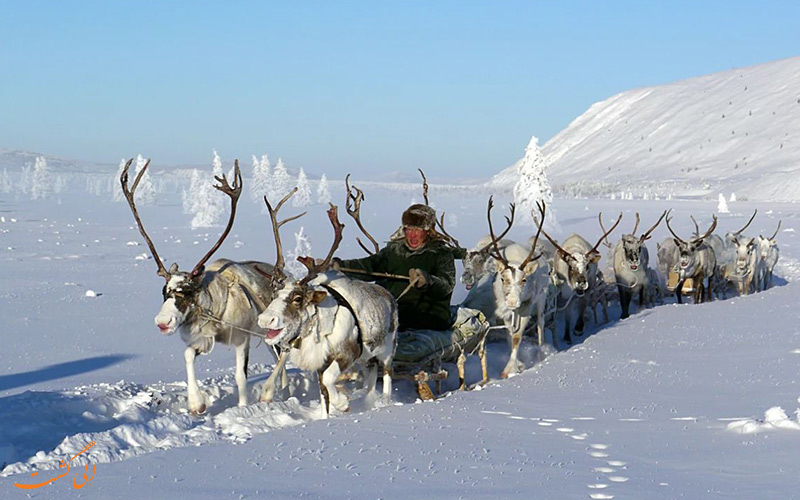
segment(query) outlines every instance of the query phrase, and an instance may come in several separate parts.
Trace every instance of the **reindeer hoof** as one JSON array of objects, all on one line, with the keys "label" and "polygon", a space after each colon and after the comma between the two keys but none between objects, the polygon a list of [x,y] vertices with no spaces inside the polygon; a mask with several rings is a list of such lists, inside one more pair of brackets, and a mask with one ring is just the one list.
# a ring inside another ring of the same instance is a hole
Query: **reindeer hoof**
[{"label": "reindeer hoof", "polygon": [[200,416],[205,414],[207,410],[207,406],[204,404],[197,409],[194,409],[190,410],[191,415]]},{"label": "reindeer hoof", "polygon": [[417,388],[420,398],[424,401],[435,400],[434,396],[429,386],[426,382],[419,382]]},{"label": "reindeer hoof", "polygon": [[507,379],[508,377],[508,373],[506,372],[502,372],[501,374],[501,378],[503,379]]}]

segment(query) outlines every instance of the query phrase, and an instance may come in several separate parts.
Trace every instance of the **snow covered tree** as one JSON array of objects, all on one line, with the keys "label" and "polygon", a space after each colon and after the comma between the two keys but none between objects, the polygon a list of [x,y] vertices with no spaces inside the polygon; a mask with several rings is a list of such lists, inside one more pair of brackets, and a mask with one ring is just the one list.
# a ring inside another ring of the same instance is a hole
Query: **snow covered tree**
[{"label": "snow covered tree", "polygon": [[730,203],[737,202],[735,193],[731,193],[729,200]]},{"label": "snow covered tree", "polygon": [[303,276],[307,273],[307,269],[301,263],[297,261],[297,256],[307,256],[311,255],[311,245],[307,236],[305,235],[303,226],[301,226],[299,232],[294,233],[296,244],[294,249],[288,254],[288,258],[286,260],[285,266],[294,276]]},{"label": "snow covered tree", "polygon": [[32,182],[32,172],[30,164],[23,166],[18,187],[20,192],[24,194],[28,194],[30,190]]},{"label": "snow covered tree", "polygon": [[198,181],[194,193],[190,187],[189,197],[191,198],[191,211],[194,215],[190,226],[194,229],[201,227],[209,227],[219,225],[226,211],[225,202],[227,198],[214,188],[214,176],[222,177],[222,164],[220,159],[215,150],[213,150],[214,158],[212,162],[212,177],[208,178],[198,173]]},{"label": "snow covered tree", "polygon": [[2,175],[0,178],[0,192],[6,194],[10,193],[13,187],[13,184],[6,168],[4,168]]},{"label": "snow covered tree", "polygon": [[271,166],[269,159],[267,155],[262,155],[260,161],[254,154],[252,158],[253,164],[253,176],[250,187],[251,199],[256,203],[263,204],[263,196],[270,196],[270,188],[271,180],[270,176]]},{"label": "snow covered tree", "polygon": [[184,190],[182,196],[182,204],[183,212],[187,214],[193,214],[196,210],[195,205],[200,193],[200,188],[202,181],[200,173],[197,169],[193,169],[190,178],[190,184],[188,191]]},{"label": "snow covered tree", "polygon": [[317,197],[317,202],[326,206],[332,199],[331,195],[329,191],[328,182],[326,175],[322,174],[321,178],[317,187],[316,193]]},{"label": "snow covered tree", "polygon": [[293,188],[291,182],[291,178],[281,158],[279,158],[273,172],[269,198],[277,202],[290,192]]},{"label": "snow covered tree", "polygon": [[[156,190],[150,177],[149,168],[143,175],[140,181],[135,194],[137,204],[142,205],[149,205],[154,203],[156,199]],[[140,155],[138,155],[136,161],[136,177],[139,173],[144,167],[147,161]]]},{"label": "snow covered tree", "polygon": [[730,213],[727,203],[723,194],[721,192],[718,197],[718,204],[717,211],[720,213]]},{"label": "snow covered tree", "polygon": [[212,168],[212,172],[213,176],[221,177],[223,173],[222,164],[221,159],[217,153],[217,152],[214,148],[213,153]]},{"label": "snow covered tree", "polygon": [[112,194],[112,198],[114,202],[123,201],[125,198],[122,189],[120,180],[119,180],[126,164],[126,159],[121,159],[116,173],[114,178]]},{"label": "snow covered tree", "polygon": [[534,224],[531,213],[539,214],[535,204],[541,200],[547,205],[547,209],[544,224],[545,229],[552,231],[558,226],[552,207],[553,194],[545,173],[547,163],[538,145],[538,138],[533,135],[526,149],[525,154],[518,167],[519,178],[513,189],[514,200],[522,216],[518,218],[525,223]]},{"label": "snow covered tree", "polygon": [[297,186],[298,190],[292,198],[293,207],[306,207],[310,205],[312,201],[311,198],[311,190],[304,170],[301,167],[299,174],[298,173]]},{"label": "snow covered tree", "polygon": [[52,191],[52,177],[48,169],[46,159],[42,156],[36,157],[33,174],[33,181],[31,189],[31,199],[44,199],[48,198]]}]

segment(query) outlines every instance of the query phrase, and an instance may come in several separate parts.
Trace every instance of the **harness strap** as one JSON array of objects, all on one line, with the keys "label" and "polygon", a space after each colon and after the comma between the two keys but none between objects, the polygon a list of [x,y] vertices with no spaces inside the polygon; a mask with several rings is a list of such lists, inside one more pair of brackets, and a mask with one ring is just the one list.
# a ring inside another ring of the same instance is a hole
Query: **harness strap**
[{"label": "harness strap", "polygon": [[359,346],[362,346],[362,352],[363,350],[363,343],[362,328],[358,316],[350,303],[337,291],[326,284],[320,285],[334,298],[339,306],[344,307],[350,312],[355,320],[357,331],[357,338]]}]

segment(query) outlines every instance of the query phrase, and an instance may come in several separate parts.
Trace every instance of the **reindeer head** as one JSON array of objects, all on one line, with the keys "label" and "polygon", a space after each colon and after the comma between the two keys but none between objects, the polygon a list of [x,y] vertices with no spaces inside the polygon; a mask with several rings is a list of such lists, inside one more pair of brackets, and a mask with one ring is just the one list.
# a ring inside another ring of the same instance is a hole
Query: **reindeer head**
[{"label": "reindeer head", "polygon": [[536,203],[541,216],[539,220],[538,229],[531,248],[527,249],[517,244],[511,244],[500,250],[498,243],[508,232],[513,224],[515,209],[515,205],[510,205],[510,217],[506,217],[507,227],[499,237],[494,236],[491,215],[491,210],[493,206],[493,198],[490,196],[487,212],[491,241],[485,249],[492,258],[507,307],[513,310],[520,307],[525,297],[530,295],[527,285],[527,278],[536,271],[539,265],[539,259],[543,254],[534,255],[539,236],[545,219],[545,212],[546,208],[544,203]]},{"label": "reindeer head", "polygon": [[737,257],[736,260],[736,274],[742,276],[746,274],[750,271],[750,267],[754,260],[757,244],[755,238],[743,238],[733,237],[732,242],[736,250]]},{"label": "reindeer head", "polygon": [[[589,289],[591,281],[595,279],[597,264],[601,260],[601,255],[596,249],[619,224],[622,218],[622,212],[609,230],[604,232],[595,245],[587,251],[589,243],[577,235],[572,236],[580,242],[573,250],[571,245],[567,245],[570,251],[560,245],[545,232],[541,231],[555,248],[557,256],[568,268],[566,275],[567,284],[579,297]],[[598,216],[602,221],[602,213]]]},{"label": "reindeer head", "polygon": [[215,244],[195,266],[191,272],[180,272],[176,263],[167,271],[143,225],[135,205],[135,191],[143,175],[149,166],[149,159],[135,179],[132,187],[128,189],[128,172],[133,159],[126,164],[120,177],[123,192],[134,216],[139,230],[145,240],[158,267],[157,274],[167,280],[162,292],[164,300],[161,309],[155,318],[155,322],[161,333],[168,335],[173,333],[188,320],[197,304],[198,297],[204,288],[205,264],[221,245],[231,230],[236,214],[236,208],[242,188],[242,179],[237,159],[235,163],[233,185],[229,185],[225,175],[215,178],[218,183],[214,187],[231,198],[231,211],[229,220],[225,229]]},{"label": "reindeer head", "polygon": [[188,320],[197,307],[199,295],[203,289],[204,267],[201,268],[199,273],[180,271],[177,263],[173,263],[169,270],[169,277],[162,290],[163,302],[160,310],[154,319],[156,325],[162,334],[169,335],[173,333]]},{"label": "reindeer head", "polygon": [[298,261],[304,264],[309,270],[308,275],[302,279],[297,281],[287,279],[272,301],[258,317],[258,323],[260,327],[266,330],[266,342],[271,345],[286,345],[299,337],[305,336],[307,330],[310,334],[313,320],[316,314],[315,310],[328,296],[327,292],[314,289],[311,285],[311,281],[321,272],[327,269],[342,238],[343,224],[338,220],[337,207],[331,203],[328,212],[328,216],[334,228],[334,241],[327,256],[320,264],[316,265],[314,259],[307,257],[298,257]]},{"label": "reindeer head", "polygon": [[[640,221],[640,217],[637,211],[635,215],[635,224],[632,233],[623,235],[621,239],[623,252],[624,262],[630,270],[636,271],[641,267],[647,266],[647,262],[643,262],[643,256],[642,247],[645,241],[649,239],[652,233],[668,213],[665,211],[654,225],[650,229],[640,236],[636,236],[637,231]],[[599,217],[601,228],[605,231],[601,217]]]},{"label": "reindeer head", "polygon": [[777,252],[777,242],[776,238],[780,228],[782,221],[779,221],[778,225],[774,234],[770,237],[766,238],[760,235],[758,238],[758,260],[763,261],[769,260],[770,254]]},{"label": "reindeer head", "polygon": [[697,271],[697,267],[700,263],[698,257],[698,251],[704,244],[704,240],[713,232],[717,225],[717,217],[713,215],[713,221],[709,229],[702,235],[698,235],[687,241],[685,241],[676,235],[670,225],[671,218],[667,217],[666,221],[668,229],[673,236],[679,251],[678,268],[679,273],[685,277],[691,277],[695,275]]}]

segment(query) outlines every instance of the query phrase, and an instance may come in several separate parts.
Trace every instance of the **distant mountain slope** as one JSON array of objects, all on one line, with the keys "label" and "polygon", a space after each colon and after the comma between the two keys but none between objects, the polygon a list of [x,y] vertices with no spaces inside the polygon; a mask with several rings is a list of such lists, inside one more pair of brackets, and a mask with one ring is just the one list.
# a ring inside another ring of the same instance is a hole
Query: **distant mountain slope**
[{"label": "distant mountain slope", "polygon": [[[595,104],[541,148],[549,160],[548,177],[556,191],[590,194],[627,190],[657,194],[704,194],[715,197],[719,191],[764,200],[800,200],[800,56],[756,66],[721,72],[664,85],[627,91]],[[497,187],[511,188],[516,180],[514,164],[489,181]]]}]

